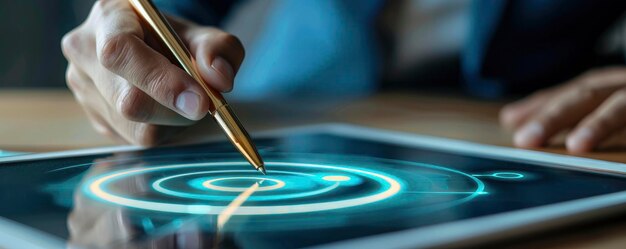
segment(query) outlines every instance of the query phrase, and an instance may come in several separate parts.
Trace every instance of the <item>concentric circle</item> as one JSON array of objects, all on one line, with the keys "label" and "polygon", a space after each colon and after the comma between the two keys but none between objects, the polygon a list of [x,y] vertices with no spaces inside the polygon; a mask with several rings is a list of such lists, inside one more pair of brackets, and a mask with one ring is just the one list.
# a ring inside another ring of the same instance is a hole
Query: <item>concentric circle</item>
[{"label": "concentric circle", "polygon": [[486,195],[485,186],[476,176],[455,169],[425,163],[368,157],[310,154],[274,153],[264,155],[268,174],[262,176],[246,162],[236,161],[235,157],[223,157],[210,155],[198,157],[173,156],[143,161],[139,165],[136,158],[117,162],[104,168],[105,172],[94,167],[90,177],[84,180],[80,193],[107,205],[126,207],[129,211],[140,212],[142,216],[171,217],[175,219],[189,215],[214,215],[218,218],[227,215],[232,229],[240,224],[247,230],[292,229],[299,224],[305,224],[309,227],[323,227],[340,226],[347,220],[374,220],[381,221],[434,211],[465,203],[477,197]]},{"label": "concentric circle", "polygon": [[[201,190],[207,190],[205,183],[210,182],[221,181],[229,179],[233,179],[233,177],[215,178],[206,177],[207,175],[222,174],[251,174],[258,175],[257,172],[249,170],[215,170],[211,171],[205,171],[177,174],[156,180],[152,185],[153,189],[157,192],[176,197],[199,200],[214,201],[232,201],[235,196],[229,195],[217,195],[204,192],[198,193],[192,193],[187,190],[175,190],[162,186],[169,181],[174,181],[182,177],[202,175],[205,177],[196,178],[188,182],[190,186]],[[302,191],[297,193],[281,194],[276,194],[261,196],[252,196],[247,199],[252,200],[282,200],[314,196],[328,192],[339,186],[339,184],[332,184],[332,185],[309,191]],[[279,189],[285,186],[282,180],[271,179],[267,177],[235,177],[239,179],[262,179],[278,183],[272,186],[262,186],[254,191],[259,192],[270,190]],[[277,170],[272,170],[272,175],[280,174],[306,177],[304,179],[314,179],[316,175],[310,174]],[[213,190],[229,192],[244,192],[248,187],[236,187],[210,186]],[[246,163],[242,163],[244,167],[250,167]]]},{"label": "concentric circle", "polygon": [[[276,170],[268,170],[269,175],[285,173],[299,175],[297,169],[306,169],[310,171],[327,172],[339,172],[367,179],[368,184],[376,186],[364,193],[350,194],[351,197],[334,200],[307,202],[299,204],[275,204],[242,206],[233,211],[233,215],[259,215],[288,214],[323,211],[354,207],[374,203],[392,197],[401,191],[402,185],[398,179],[379,172],[353,167],[343,167],[328,165],[291,162],[266,162],[267,168],[288,168],[292,171]],[[168,201],[161,201],[152,199],[129,196],[109,190],[109,186],[126,178],[156,173],[165,173],[169,171],[191,170],[229,167],[250,167],[246,162],[212,162],[208,163],[182,164],[122,170],[103,175],[88,181],[85,190],[89,195],[102,200],[119,205],[139,209],[165,212],[195,214],[221,214],[225,209],[228,203],[218,204],[221,200],[218,196],[226,196],[226,199],[233,200],[233,195],[223,195],[225,191],[213,190],[217,192],[210,198],[203,198],[207,201],[213,201],[218,203],[196,204]],[[179,177],[203,173],[210,174],[225,174],[242,173],[237,170],[216,170],[173,175],[159,179],[152,184],[156,191],[176,197],[199,199],[201,195],[170,190],[161,186],[167,180]],[[345,181],[336,181],[324,180],[322,176],[317,180],[311,180],[309,175],[310,184],[324,187],[315,191],[321,193],[336,189]],[[277,194],[282,196],[281,201],[297,198],[303,193],[291,191]],[[265,200],[269,201],[276,200],[270,194]],[[297,190],[297,186],[292,186],[291,190]],[[340,179],[349,180],[345,178]]]}]

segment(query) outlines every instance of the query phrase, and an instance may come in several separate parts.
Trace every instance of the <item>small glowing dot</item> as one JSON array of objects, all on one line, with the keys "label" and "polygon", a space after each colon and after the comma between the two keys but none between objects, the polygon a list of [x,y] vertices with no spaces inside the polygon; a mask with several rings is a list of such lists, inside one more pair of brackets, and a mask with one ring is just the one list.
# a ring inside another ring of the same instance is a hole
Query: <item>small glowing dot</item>
[{"label": "small glowing dot", "polygon": [[336,175],[332,175],[330,176],[326,176],[322,177],[323,180],[330,181],[341,182],[350,180],[352,178],[345,176]]}]

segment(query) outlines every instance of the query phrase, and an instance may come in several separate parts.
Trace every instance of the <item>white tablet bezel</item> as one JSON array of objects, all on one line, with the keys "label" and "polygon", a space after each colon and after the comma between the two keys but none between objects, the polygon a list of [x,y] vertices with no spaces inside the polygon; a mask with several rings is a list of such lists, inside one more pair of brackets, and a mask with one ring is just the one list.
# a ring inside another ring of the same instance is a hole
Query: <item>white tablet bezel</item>
[{"label": "white tablet bezel", "polygon": [[[450,246],[470,245],[535,231],[542,230],[591,219],[617,212],[626,208],[626,191],[620,192],[497,214],[389,233],[342,241],[315,247],[319,248],[406,248]],[[608,174],[626,174],[626,164],[557,154],[481,144],[471,142],[391,131],[345,124],[321,124],[273,130],[256,134],[258,138],[305,132],[320,132],[350,137],[392,143],[412,147],[419,147],[459,154],[512,161],[521,161],[542,167],[551,167],[568,168],[574,170],[597,172]],[[144,148],[136,146],[115,146],[110,147],[57,152],[20,155],[0,158],[0,163],[36,160],[140,150]],[[25,248],[16,245],[21,241],[27,242],[31,245],[42,238],[41,245],[64,244],[61,239],[52,244],[52,236],[41,236],[41,232],[31,229],[32,236],[24,235],[18,236],[14,233],[0,233],[0,247],[15,248]],[[0,231],[25,231],[25,226],[0,218]],[[207,141],[223,139],[222,137],[215,137]],[[10,241],[10,245],[3,243]]]}]

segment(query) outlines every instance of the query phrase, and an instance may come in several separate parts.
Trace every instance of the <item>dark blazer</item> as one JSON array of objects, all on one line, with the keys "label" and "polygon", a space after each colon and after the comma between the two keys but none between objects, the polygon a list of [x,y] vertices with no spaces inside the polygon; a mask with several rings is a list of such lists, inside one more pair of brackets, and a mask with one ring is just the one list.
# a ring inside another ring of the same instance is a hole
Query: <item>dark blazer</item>
[{"label": "dark blazer", "polygon": [[596,47],[601,36],[626,12],[626,1],[619,0],[477,0],[473,2],[469,38],[464,50],[462,63],[464,77],[468,87],[473,93],[487,97],[493,97],[512,92],[526,92],[567,80],[592,67],[595,61]]}]

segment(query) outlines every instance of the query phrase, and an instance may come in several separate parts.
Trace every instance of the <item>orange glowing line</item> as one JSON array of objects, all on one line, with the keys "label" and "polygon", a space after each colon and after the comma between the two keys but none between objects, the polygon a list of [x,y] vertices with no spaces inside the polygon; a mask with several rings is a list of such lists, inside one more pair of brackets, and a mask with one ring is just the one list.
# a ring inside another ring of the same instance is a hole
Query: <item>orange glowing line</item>
[{"label": "orange glowing line", "polygon": [[218,216],[217,223],[217,227],[220,231],[223,227],[238,208],[259,188],[259,183],[257,182],[250,187],[244,191],[233,200]]}]

